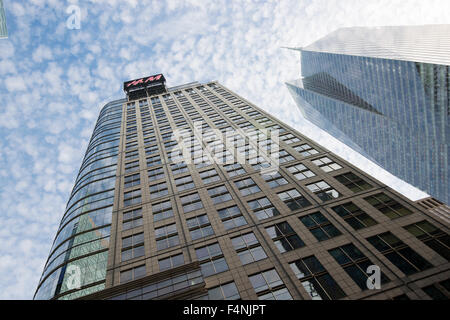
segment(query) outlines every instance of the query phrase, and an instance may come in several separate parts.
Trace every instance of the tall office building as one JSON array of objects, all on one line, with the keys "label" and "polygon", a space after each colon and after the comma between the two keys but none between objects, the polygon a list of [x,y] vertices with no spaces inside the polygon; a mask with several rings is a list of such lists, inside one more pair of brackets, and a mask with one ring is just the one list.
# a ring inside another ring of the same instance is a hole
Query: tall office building
[{"label": "tall office building", "polygon": [[[34,298],[37,299],[344,299],[435,299],[449,296],[449,225],[426,209],[402,196],[300,134],[295,130],[216,82],[201,84],[196,82],[167,89],[163,74],[126,82],[124,87],[127,97],[107,104],[101,111]],[[367,284],[371,265],[379,266],[380,289],[372,289],[377,282]]]},{"label": "tall office building", "polygon": [[315,124],[395,175],[443,202],[450,203],[449,176],[449,166],[450,62],[450,25],[429,25],[427,26],[387,27],[368,28],[360,27],[339,29],[306,47],[296,49],[301,52],[301,68],[302,78],[287,84],[290,91],[305,117]]},{"label": "tall office building", "polygon": [[6,17],[3,5],[3,0],[0,0],[0,40],[1,38],[5,38],[8,36],[6,22]]}]

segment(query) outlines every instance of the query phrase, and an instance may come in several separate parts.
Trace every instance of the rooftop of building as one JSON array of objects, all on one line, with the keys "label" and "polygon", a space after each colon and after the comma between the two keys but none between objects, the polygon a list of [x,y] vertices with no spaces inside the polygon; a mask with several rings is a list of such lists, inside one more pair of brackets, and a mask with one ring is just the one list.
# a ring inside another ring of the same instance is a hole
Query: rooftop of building
[{"label": "rooftop of building", "polygon": [[304,51],[311,51],[369,57],[401,60],[435,64],[450,65],[450,24],[444,24],[440,25],[389,26],[375,27],[352,27],[340,28],[309,45],[302,48],[295,48],[295,50]]}]

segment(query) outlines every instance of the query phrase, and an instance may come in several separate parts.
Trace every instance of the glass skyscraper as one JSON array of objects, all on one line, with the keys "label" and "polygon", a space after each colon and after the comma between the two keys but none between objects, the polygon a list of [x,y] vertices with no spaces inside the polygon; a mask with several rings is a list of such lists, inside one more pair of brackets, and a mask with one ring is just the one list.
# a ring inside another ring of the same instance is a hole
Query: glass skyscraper
[{"label": "glass skyscraper", "polygon": [[[127,98],[108,103],[101,110],[34,297],[38,299],[106,299],[110,300],[187,299],[299,300],[362,299],[429,299],[449,296],[449,223],[379,182],[215,81],[202,84],[195,82],[175,87],[166,87],[164,75],[160,74],[123,83]],[[368,287],[368,266],[379,266],[380,289]],[[276,173],[266,174],[265,170],[274,157],[278,163]]]},{"label": "glass skyscraper", "polygon": [[288,87],[298,106],[306,118],[398,177],[426,192],[444,203],[450,203],[449,180],[449,159],[450,69],[450,25],[429,25],[425,26],[389,27],[360,27],[340,29],[306,47],[295,49],[301,52],[301,79],[287,83]]},{"label": "glass skyscraper", "polygon": [[8,36],[7,30],[6,19],[5,13],[3,5],[3,0],[0,0],[0,38],[4,38]]}]

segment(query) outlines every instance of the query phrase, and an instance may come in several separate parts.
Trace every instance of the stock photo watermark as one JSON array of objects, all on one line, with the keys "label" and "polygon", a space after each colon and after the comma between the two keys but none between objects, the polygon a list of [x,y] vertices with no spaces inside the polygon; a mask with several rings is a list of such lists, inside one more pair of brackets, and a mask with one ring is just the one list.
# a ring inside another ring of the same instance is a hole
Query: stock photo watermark
[{"label": "stock photo watermark", "polygon": [[66,270],[66,275],[68,275],[68,277],[66,283],[68,290],[79,289],[81,288],[81,270],[79,266],[75,265],[69,265]]},{"label": "stock photo watermark", "polygon": [[367,267],[366,273],[370,275],[367,279],[366,281],[366,285],[368,289],[372,290],[377,289],[375,290],[381,289],[381,271],[379,266],[375,265],[371,265]]},{"label": "stock photo watermark", "polygon": [[66,27],[70,30],[77,30],[81,29],[81,11],[80,7],[74,4],[71,5],[66,8],[66,14],[70,15],[69,16],[66,21]]},{"label": "stock photo watermark", "polygon": [[[190,129],[180,129],[174,130],[170,139],[176,142],[176,145],[169,154],[171,163],[177,163],[196,164],[202,161],[209,161],[209,156],[216,164],[225,165],[238,163],[242,165],[248,164],[258,170],[264,175],[273,175],[278,172],[280,163],[279,158],[280,154],[279,145],[279,130],[273,130],[262,129],[254,130],[244,130],[244,136],[234,129],[228,128],[223,131],[218,129],[204,128],[207,123],[200,121],[195,121],[193,131]],[[207,148],[201,147],[202,142]]]}]

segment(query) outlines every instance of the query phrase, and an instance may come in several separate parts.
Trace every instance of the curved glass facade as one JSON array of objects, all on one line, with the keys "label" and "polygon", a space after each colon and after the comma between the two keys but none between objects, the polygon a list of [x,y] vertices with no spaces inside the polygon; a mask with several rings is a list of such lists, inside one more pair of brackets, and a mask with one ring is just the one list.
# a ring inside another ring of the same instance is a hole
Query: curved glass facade
[{"label": "curved glass facade", "polygon": [[[114,195],[122,118],[122,105],[126,100],[117,100],[105,105],[101,111],[67,205],[42,275],[34,299],[72,299],[96,292],[105,288],[105,283]],[[75,274],[77,279],[72,278]]]},{"label": "curved glass facade", "polygon": [[362,154],[375,161],[388,171],[444,202],[450,203],[448,138],[450,133],[448,119],[450,107],[450,66],[418,62],[345,54],[310,51],[305,49],[301,51],[302,78],[287,85],[297,104],[307,119],[358,151],[363,150]]}]

